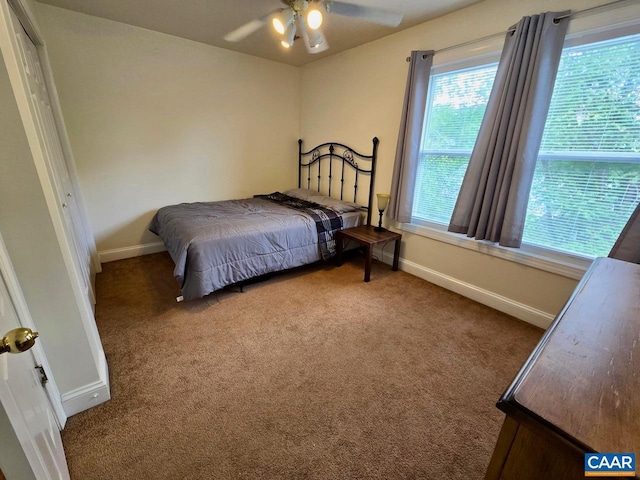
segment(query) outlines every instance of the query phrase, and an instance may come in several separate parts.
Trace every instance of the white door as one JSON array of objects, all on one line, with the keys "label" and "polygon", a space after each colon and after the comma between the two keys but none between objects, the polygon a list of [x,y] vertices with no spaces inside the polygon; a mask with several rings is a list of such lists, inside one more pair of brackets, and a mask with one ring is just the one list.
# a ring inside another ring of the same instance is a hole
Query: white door
[{"label": "white door", "polygon": [[[36,479],[70,479],[60,434],[52,409],[42,384],[40,374],[31,350],[18,354],[0,353],[0,401]],[[6,285],[5,276],[14,274],[3,269],[0,273],[0,337],[23,324],[20,319]]]},{"label": "white door", "polygon": [[70,178],[54,117],[37,49],[23,28],[15,13],[11,9],[11,17],[13,30],[17,43],[19,58],[23,65],[25,74],[24,80],[27,84],[30,95],[31,109],[36,120],[39,135],[49,170],[49,174],[55,189],[65,222],[67,235],[76,254],[85,292],[91,303],[95,305],[95,296],[91,279],[91,253],[82,222],[74,188]]}]

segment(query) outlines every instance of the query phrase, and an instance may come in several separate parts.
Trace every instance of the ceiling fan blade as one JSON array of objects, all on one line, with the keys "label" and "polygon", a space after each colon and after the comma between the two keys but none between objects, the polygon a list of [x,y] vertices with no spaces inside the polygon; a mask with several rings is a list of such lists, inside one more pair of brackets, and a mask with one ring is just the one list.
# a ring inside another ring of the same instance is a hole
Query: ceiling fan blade
[{"label": "ceiling fan blade", "polygon": [[256,31],[260,28],[266,23],[266,18],[265,20],[259,19],[254,19],[229,33],[224,36],[224,40],[231,42],[238,42],[244,39]]},{"label": "ceiling fan blade", "polygon": [[358,18],[374,23],[395,27],[399,25],[402,20],[403,15],[399,13],[381,9],[352,4],[336,1],[327,1],[323,3],[326,10],[329,13]]},{"label": "ceiling fan blade", "polygon": [[226,41],[233,42],[238,42],[244,39],[255,32],[265,24],[271,16],[285,9],[279,8],[259,18],[253,20],[230,32],[223,37]]}]

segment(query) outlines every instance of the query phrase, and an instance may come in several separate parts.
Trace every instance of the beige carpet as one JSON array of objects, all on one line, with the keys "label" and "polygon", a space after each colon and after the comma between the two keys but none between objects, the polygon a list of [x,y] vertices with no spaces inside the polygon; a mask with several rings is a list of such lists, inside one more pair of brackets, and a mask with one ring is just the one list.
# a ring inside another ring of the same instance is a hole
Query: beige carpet
[{"label": "beige carpet", "polygon": [[195,302],[176,304],[177,287],[172,275],[173,264],[166,252],[107,264],[97,280],[97,321],[110,368],[112,401],[70,418],[62,434],[73,479],[482,479],[504,417],[494,405],[541,336],[543,331],[402,272],[391,272],[387,265],[374,264],[371,283],[363,283],[362,259],[353,258],[339,268],[329,265],[307,267],[246,287],[244,294],[226,290]]}]

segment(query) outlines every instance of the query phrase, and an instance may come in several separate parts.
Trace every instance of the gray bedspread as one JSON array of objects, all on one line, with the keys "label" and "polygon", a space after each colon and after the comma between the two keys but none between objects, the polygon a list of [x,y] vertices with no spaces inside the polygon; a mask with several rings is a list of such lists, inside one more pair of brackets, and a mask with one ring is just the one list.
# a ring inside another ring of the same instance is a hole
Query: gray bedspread
[{"label": "gray bedspread", "polygon": [[149,229],[162,238],[175,264],[174,275],[180,286],[185,300],[199,298],[226,286],[258,276],[315,262],[321,258],[315,221],[306,214],[260,198],[213,202],[181,204],[161,208],[152,219]]}]

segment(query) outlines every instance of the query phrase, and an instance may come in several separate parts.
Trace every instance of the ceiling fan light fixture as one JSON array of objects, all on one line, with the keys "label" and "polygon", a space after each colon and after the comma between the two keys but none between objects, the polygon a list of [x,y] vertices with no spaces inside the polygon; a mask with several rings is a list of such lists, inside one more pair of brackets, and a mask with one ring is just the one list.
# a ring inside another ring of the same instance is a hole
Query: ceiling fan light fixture
[{"label": "ceiling fan light fixture", "polygon": [[294,43],[295,39],[296,27],[295,23],[291,23],[293,24],[290,24],[285,34],[285,38],[281,41],[281,44],[286,48],[290,48]]},{"label": "ceiling fan light fixture", "polygon": [[294,11],[290,7],[273,16],[272,23],[275,30],[280,34],[284,34],[288,27],[293,23],[294,17]]},{"label": "ceiling fan light fixture", "polygon": [[316,54],[327,50],[329,47],[328,43],[323,33],[319,29],[314,31],[303,31],[303,37],[307,52],[310,54]]},{"label": "ceiling fan light fixture", "polygon": [[323,41],[315,46],[310,46],[309,52],[310,54],[314,54],[322,52],[328,49],[328,45],[326,41],[323,40]]},{"label": "ceiling fan light fixture", "polygon": [[312,30],[317,30],[321,26],[323,21],[323,17],[322,13],[315,2],[307,11],[306,16],[307,23],[308,27]]},{"label": "ceiling fan light fixture", "polygon": [[256,31],[271,20],[273,26],[276,32],[281,35],[281,43],[284,48],[290,48],[294,43],[295,39],[302,38],[308,53],[315,54],[329,50],[329,45],[320,27],[323,23],[325,13],[357,18],[366,21],[392,27],[398,26],[402,20],[402,14],[378,8],[349,3],[339,0],[280,0],[284,7],[278,8],[244,24],[224,36],[225,40],[231,42],[239,42]]},{"label": "ceiling fan light fixture", "polygon": [[310,49],[314,49],[319,47],[325,40],[325,38],[321,31],[317,30],[312,30],[307,32],[308,44]]}]

